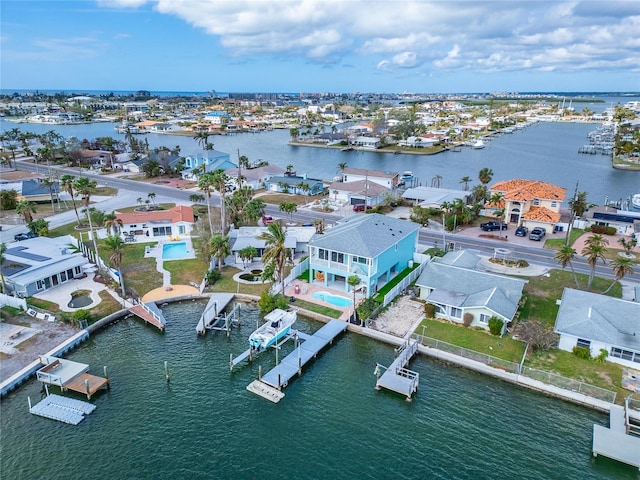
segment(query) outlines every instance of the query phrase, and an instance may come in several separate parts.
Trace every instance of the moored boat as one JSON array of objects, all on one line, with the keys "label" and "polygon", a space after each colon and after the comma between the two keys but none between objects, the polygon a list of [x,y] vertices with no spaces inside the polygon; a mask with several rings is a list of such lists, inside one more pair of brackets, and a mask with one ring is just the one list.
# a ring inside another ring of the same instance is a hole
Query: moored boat
[{"label": "moored boat", "polygon": [[631,199],[631,205],[633,209],[638,210],[640,211],[640,193],[636,193],[638,194],[634,194]]},{"label": "moored boat", "polygon": [[259,352],[274,344],[289,333],[293,324],[297,319],[297,309],[292,309],[284,310],[280,309],[276,309],[265,316],[265,323],[258,328],[250,335],[249,339],[250,349],[255,352]]},{"label": "moored boat", "polygon": [[476,142],[472,144],[472,148],[475,149],[481,149],[485,148],[485,142],[484,144],[483,140],[480,139],[476,141]]}]

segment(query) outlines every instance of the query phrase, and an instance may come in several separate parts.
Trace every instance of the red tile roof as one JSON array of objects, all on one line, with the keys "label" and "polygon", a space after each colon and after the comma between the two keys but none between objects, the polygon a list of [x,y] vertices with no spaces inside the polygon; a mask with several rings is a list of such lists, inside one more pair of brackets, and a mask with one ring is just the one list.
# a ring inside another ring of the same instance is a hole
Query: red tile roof
[{"label": "red tile roof", "polygon": [[116,212],[116,217],[123,221],[124,225],[148,222],[169,221],[173,224],[180,222],[194,223],[195,221],[192,208],[187,206],[177,206],[167,210],[157,210],[126,213]]},{"label": "red tile roof", "polygon": [[526,220],[555,224],[560,220],[561,214],[548,209],[543,207],[532,207],[526,212],[521,216]]},{"label": "red tile roof", "polygon": [[505,181],[499,182],[490,187],[491,192],[502,192],[507,200],[524,201],[530,201],[534,199],[542,199],[559,201],[563,201],[566,196],[566,189],[545,182],[519,179]]}]

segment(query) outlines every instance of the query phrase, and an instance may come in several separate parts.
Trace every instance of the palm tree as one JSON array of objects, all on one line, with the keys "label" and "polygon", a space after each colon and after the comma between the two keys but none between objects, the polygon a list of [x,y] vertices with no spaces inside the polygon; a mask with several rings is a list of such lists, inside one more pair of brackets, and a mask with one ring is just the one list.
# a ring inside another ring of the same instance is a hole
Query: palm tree
[{"label": "palm tree", "polygon": [[75,199],[75,195],[74,182],[76,177],[72,175],[65,174],[60,178],[60,182],[61,188],[65,191],[70,195],[77,220],[77,224],[80,225],[80,220]]},{"label": "palm tree", "polygon": [[152,202],[153,206],[155,206],[155,202],[156,194],[153,192],[149,192],[147,196],[150,201]]},{"label": "palm tree", "polygon": [[103,223],[105,227],[110,234],[116,235],[119,227],[120,229],[123,225],[122,219],[116,216],[115,212],[111,212],[104,215]]},{"label": "palm tree", "polygon": [[193,203],[200,203],[204,202],[205,198],[204,195],[200,194],[191,194],[189,197],[189,201],[190,201]]},{"label": "palm tree", "polygon": [[310,190],[310,185],[306,182],[303,181],[299,182],[295,185],[297,189],[297,190],[302,191],[305,199],[305,205],[307,202],[307,194],[308,194]]},{"label": "palm tree", "polygon": [[356,314],[355,316],[356,308],[356,290],[361,281],[359,276],[354,274],[355,275],[351,275],[347,278],[347,282],[349,286],[351,286],[353,294],[353,305],[354,313],[353,318],[355,322],[356,318]]},{"label": "palm tree", "polygon": [[464,184],[464,190],[467,191],[468,191],[469,187],[469,182],[470,184],[473,180],[468,176],[464,176],[459,182]]},{"label": "palm tree", "polygon": [[99,255],[96,239],[93,230],[91,215],[89,211],[89,207],[91,195],[95,192],[97,185],[97,181],[86,177],[79,177],[73,182],[73,186],[76,192],[78,192],[82,198],[83,205],[87,211],[87,216],[89,223],[89,230],[91,234],[93,244],[96,255],[96,263],[100,268]]},{"label": "palm tree", "polygon": [[483,168],[479,171],[478,178],[482,185],[486,185],[491,182],[491,181],[493,177],[493,172],[490,168],[484,167],[486,168]]},{"label": "palm tree", "polygon": [[627,257],[623,257],[617,256],[611,263],[612,270],[616,278],[602,294],[607,294],[616,283],[621,280],[627,275],[633,275],[635,262],[631,258]]},{"label": "palm tree", "polygon": [[297,205],[293,202],[282,202],[279,206],[279,211],[286,213],[289,218],[290,223],[292,221],[292,217],[291,219],[293,213],[297,212]]},{"label": "palm tree", "polygon": [[221,198],[220,203],[221,221],[221,225],[222,233],[225,234],[226,232],[226,201],[227,185],[229,178],[223,169],[215,169],[211,174],[211,184],[214,189],[218,192]]},{"label": "palm tree", "polygon": [[34,220],[32,214],[36,214],[36,208],[35,204],[29,201],[25,200],[20,200],[16,205],[15,210],[18,215],[22,215],[26,224],[30,223]]},{"label": "palm tree", "polygon": [[346,162],[342,162],[338,164],[338,172],[342,175],[344,174],[344,170],[347,168],[347,164]]},{"label": "palm tree", "polygon": [[586,239],[584,248],[582,249],[581,254],[586,257],[587,262],[591,268],[588,281],[587,290],[590,290],[595,273],[596,266],[599,259],[606,263],[605,255],[606,249],[606,245],[608,245],[608,240],[598,234],[593,234]]},{"label": "palm tree", "polygon": [[120,235],[110,235],[103,241],[111,253],[109,259],[113,266],[118,272],[123,299],[126,299],[126,293],[122,268],[121,269],[122,263],[123,250],[126,244]]},{"label": "palm tree", "polygon": [[198,188],[206,194],[207,198],[207,203],[208,219],[210,230],[210,234],[213,235],[213,231],[210,200],[212,193],[214,189],[213,184],[213,179],[210,173],[206,173],[199,176],[198,181]]},{"label": "palm tree", "polygon": [[210,135],[208,131],[200,131],[193,137],[200,145],[204,150],[213,150],[214,145],[210,143],[209,142],[208,140]]},{"label": "palm tree", "polygon": [[568,265],[572,272],[575,284],[577,289],[580,289],[580,287],[576,273],[573,267],[572,261],[576,258],[576,250],[570,246],[564,244],[556,253],[554,257],[559,263],[563,269]]},{"label": "palm tree", "polygon": [[285,245],[286,231],[279,222],[273,222],[267,226],[267,230],[256,237],[265,241],[265,250],[263,254],[262,260],[265,266],[269,266],[270,270],[274,272],[276,280],[281,282],[281,291],[284,296],[284,268],[289,258],[289,253]]},{"label": "palm tree", "polygon": [[440,188],[442,178],[444,178],[440,175],[438,174],[434,176],[431,181],[431,186],[434,188]]},{"label": "palm tree", "polygon": [[5,258],[4,256],[7,250],[7,246],[4,242],[0,242],[0,279],[2,287],[2,293],[6,293],[6,289],[5,278],[3,274],[2,268],[2,264],[4,263]]},{"label": "palm tree", "polygon": [[229,244],[229,238],[224,235],[218,234],[212,236],[210,240],[210,244],[212,248],[212,255],[218,259],[218,270],[222,270],[224,258],[226,258],[231,252]]}]

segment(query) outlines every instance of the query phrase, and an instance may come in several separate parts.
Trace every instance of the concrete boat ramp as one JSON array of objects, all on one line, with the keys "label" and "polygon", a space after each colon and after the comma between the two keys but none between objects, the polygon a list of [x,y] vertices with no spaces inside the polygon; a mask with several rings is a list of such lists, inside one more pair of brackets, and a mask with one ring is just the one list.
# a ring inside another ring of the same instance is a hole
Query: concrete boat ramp
[{"label": "concrete boat ramp", "polygon": [[[347,329],[348,323],[338,320],[331,320],[312,335],[293,330],[285,341],[291,339],[302,340],[295,349],[271,370],[247,386],[247,390],[275,403],[279,402],[285,395],[282,391],[293,377],[302,373],[303,366],[317,356],[321,350],[333,342],[336,337]],[[232,360],[232,366],[249,357],[251,353],[247,351]],[[279,344],[274,347],[279,349]]]}]

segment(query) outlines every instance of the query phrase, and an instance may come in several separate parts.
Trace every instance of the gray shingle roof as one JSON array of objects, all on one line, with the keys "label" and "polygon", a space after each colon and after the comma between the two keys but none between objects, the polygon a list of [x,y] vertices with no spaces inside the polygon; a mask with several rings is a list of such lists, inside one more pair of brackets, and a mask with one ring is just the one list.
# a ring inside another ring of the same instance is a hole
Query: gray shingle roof
[{"label": "gray shingle roof", "polygon": [[[416,282],[416,286],[434,289],[427,299],[431,301],[461,307],[478,307],[483,306],[508,319],[512,319],[517,309],[526,280],[517,279],[491,273],[478,271],[447,264],[435,260],[426,265],[422,273]],[[447,299],[458,303],[447,303]]]},{"label": "gray shingle roof", "polygon": [[557,333],[570,335],[587,340],[602,342],[606,344],[633,349],[640,352],[640,303],[628,301],[593,293],[573,289],[565,288],[563,294],[554,329]]},{"label": "gray shingle roof", "polygon": [[363,214],[349,217],[329,229],[325,229],[324,234],[315,234],[308,245],[349,254],[355,254],[365,257],[373,258],[419,229],[419,225],[412,222],[378,214]]}]

